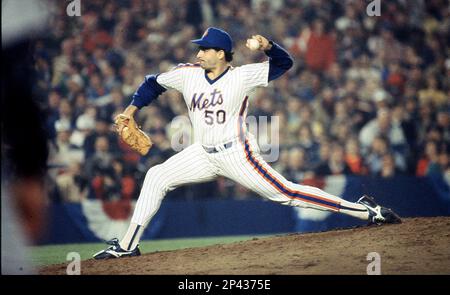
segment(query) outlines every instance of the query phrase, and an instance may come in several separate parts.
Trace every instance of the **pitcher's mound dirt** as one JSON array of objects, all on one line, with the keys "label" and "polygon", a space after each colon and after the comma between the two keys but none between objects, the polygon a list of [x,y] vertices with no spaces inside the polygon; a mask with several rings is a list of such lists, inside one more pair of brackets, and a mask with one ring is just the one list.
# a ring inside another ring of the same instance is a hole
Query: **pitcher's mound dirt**
[{"label": "pitcher's mound dirt", "polygon": [[[365,274],[368,264],[367,255],[371,252],[378,252],[381,258],[381,274],[450,274],[450,217],[434,217],[432,218],[405,218],[402,224],[364,227],[319,233],[295,234],[258,239],[230,244],[188,249],[150,253],[134,258],[125,258],[102,261],[88,260],[81,262],[81,274]],[[40,274],[66,274],[67,263],[41,268]]]}]

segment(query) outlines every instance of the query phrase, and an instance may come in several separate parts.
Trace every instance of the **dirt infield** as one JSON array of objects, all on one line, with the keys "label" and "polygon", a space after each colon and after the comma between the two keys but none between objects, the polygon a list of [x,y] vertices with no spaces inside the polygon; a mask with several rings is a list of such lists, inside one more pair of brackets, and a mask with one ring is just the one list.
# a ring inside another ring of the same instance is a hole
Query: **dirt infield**
[{"label": "dirt infield", "polygon": [[[381,274],[450,274],[450,217],[434,217],[432,218],[410,218],[397,225],[372,226],[318,233],[294,234],[258,239],[230,244],[180,250],[149,253],[136,258],[122,258],[118,260],[97,261],[91,260],[82,261],[81,273],[86,275],[95,274],[366,274],[366,268],[369,263],[366,259],[368,252],[378,252],[381,257]],[[61,264],[42,268],[40,274],[65,274],[67,265]]]}]

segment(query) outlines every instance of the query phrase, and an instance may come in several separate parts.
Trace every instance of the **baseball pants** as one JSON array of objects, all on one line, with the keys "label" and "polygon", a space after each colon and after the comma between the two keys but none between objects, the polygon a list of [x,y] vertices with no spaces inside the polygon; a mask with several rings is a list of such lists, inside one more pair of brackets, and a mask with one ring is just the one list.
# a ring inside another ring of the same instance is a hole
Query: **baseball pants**
[{"label": "baseball pants", "polygon": [[367,209],[362,205],[346,201],[338,197],[314,187],[297,184],[289,181],[267,164],[259,153],[258,145],[254,139],[236,139],[231,147],[226,149],[221,146],[221,151],[214,153],[207,153],[202,145],[198,143],[193,144],[170,158],[162,164],[153,167],[147,172],[131,222],[145,227],[158,210],[165,195],[179,186],[210,181],[219,176],[224,176],[238,183],[272,201],[285,205],[304,207],[343,213],[362,219],[368,219]]}]

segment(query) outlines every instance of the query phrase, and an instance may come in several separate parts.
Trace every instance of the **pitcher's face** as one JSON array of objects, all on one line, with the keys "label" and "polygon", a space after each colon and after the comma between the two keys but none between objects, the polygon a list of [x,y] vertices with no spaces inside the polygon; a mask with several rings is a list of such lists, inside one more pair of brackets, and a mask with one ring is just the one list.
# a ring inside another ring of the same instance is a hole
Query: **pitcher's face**
[{"label": "pitcher's face", "polygon": [[218,51],[212,48],[206,48],[200,47],[199,51],[197,54],[197,58],[201,67],[206,70],[211,70],[215,68],[221,63],[223,62],[224,58],[224,52],[221,50]]}]

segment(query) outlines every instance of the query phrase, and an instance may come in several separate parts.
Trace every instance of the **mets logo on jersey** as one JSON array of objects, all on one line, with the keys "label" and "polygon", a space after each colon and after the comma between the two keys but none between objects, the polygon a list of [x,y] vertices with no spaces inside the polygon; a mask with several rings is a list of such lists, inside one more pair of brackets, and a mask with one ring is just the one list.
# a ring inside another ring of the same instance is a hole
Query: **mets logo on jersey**
[{"label": "mets logo on jersey", "polygon": [[196,109],[201,110],[208,108],[211,106],[221,105],[224,102],[222,94],[219,90],[215,89],[211,92],[209,97],[205,97],[205,93],[194,93],[192,97],[191,104],[188,110],[195,111]]}]

